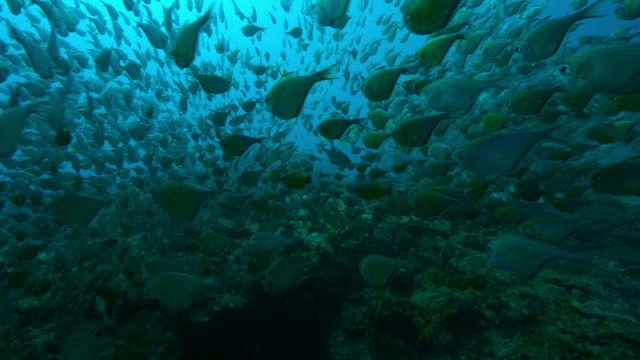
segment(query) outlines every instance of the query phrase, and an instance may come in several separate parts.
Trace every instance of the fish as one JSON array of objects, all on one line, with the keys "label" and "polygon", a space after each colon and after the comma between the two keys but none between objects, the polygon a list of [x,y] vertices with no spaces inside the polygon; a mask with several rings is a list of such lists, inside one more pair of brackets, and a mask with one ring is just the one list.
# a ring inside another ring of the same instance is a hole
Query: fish
[{"label": "fish", "polygon": [[29,115],[37,113],[46,111],[46,110],[41,103],[34,102],[13,107],[4,111],[0,115],[0,159],[7,159],[13,156],[17,149],[17,146],[27,122]]},{"label": "fish", "polygon": [[34,71],[44,79],[52,79],[55,75],[54,69],[55,65],[49,54],[42,45],[35,41],[30,37],[25,35],[8,22],[9,35],[22,45],[28,57]]},{"label": "fish", "polygon": [[436,126],[443,120],[450,117],[445,113],[434,115],[429,115],[411,118],[400,122],[396,127],[392,135],[396,143],[401,146],[412,147],[416,147],[424,145],[428,142]]},{"label": "fish", "polygon": [[462,147],[455,155],[464,168],[480,176],[484,176],[507,175],[518,166],[521,160],[537,142],[548,136],[552,132],[559,128],[557,126],[552,127],[540,130],[531,130],[519,132],[503,132],[484,136],[477,139]]},{"label": "fish", "polygon": [[347,14],[348,9],[350,4],[350,0],[312,0],[309,6],[311,16],[321,25],[341,30],[345,27],[350,18]]},{"label": "fish", "polygon": [[197,80],[204,92],[208,95],[216,95],[223,94],[230,90],[232,85],[230,73],[223,76],[212,74],[195,73],[194,76]]},{"label": "fish", "polygon": [[547,103],[553,94],[563,89],[557,87],[547,88],[541,87],[543,88],[533,88],[525,89],[515,94],[508,104],[513,113],[519,115],[534,115],[539,113]]},{"label": "fish", "polygon": [[293,190],[297,190],[301,189],[311,182],[311,176],[303,171],[295,170],[297,171],[290,171],[283,175],[281,180],[284,185]]},{"label": "fish", "polygon": [[392,191],[391,187],[384,183],[380,181],[366,181],[358,183],[354,186],[352,191],[359,197],[366,200],[374,200],[382,198],[390,195]]},{"label": "fish", "polygon": [[581,255],[576,252],[565,250],[559,247],[535,240],[519,234],[505,234],[492,239],[489,244],[490,257],[494,265],[501,270],[509,273],[516,281],[523,282],[532,279],[536,275],[547,265],[554,260],[561,258],[575,261],[584,262],[590,261],[593,257]]},{"label": "fish", "polygon": [[193,221],[199,212],[201,205],[211,193],[188,184],[177,182],[171,182],[161,186],[156,190],[152,192],[152,197],[155,203],[168,213],[170,217],[180,223],[189,223]]},{"label": "fish", "polygon": [[62,195],[56,196],[46,208],[53,213],[56,222],[65,225],[87,225],[91,223],[99,211],[106,206],[107,202],[103,200],[74,193],[68,193]]},{"label": "fish", "polygon": [[13,15],[18,15],[21,13],[23,5],[23,1],[21,0],[7,0],[6,2],[9,8],[9,9]]},{"label": "fish", "polygon": [[523,43],[516,46],[515,50],[522,55],[525,60],[531,62],[544,60],[549,58],[556,53],[567,33],[572,27],[577,22],[585,19],[603,16],[598,11],[598,6],[602,0],[598,0],[591,5],[573,14],[566,16],[542,21],[532,27],[525,33]]},{"label": "fish", "polygon": [[615,16],[619,19],[628,21],[633,20],[640,18],[640,0],[622,0],[619,4],[614,11]]},{"label": "fish", "polygon": [[461,2],[460,0],[405,0],[400,9],[403,15],[403,20],[409,31],[415,34],[422,35],[431,34],[443,29],[449,23],[455,12]]},{"label": "fish", "polygon": [[389,120],[392,116],[392,114],[380,108],[375,108],[369,112],[368,116],[374,126],[378,131],[384,129]]},{"label": "fish", "polygon": [[494,87],[504,87],[494,80],[476,80],[463,77],[458,77],[454,78],[445,78],[434,81],[425,86],[420,95],[426,96],[430,108],[438,112],[461,113],[466,113],[474,104],[479,95],[486,89]]},{"label": "fish", "polygon": [[193,63],[198,45],[199,36],[202,28],[212,17],[211,8],[195,21],[187,24],[181,29],[174,40],[173,46],[169,53],[173,57],[174,61],[179,68],[184,69],[188,67]]},{"label": "fish", "polygon": [[266,109],[277,117],[286,120],[295,118],[299,115],[301,111],[307,96],[313,85],[321,81],[336,79],[330,75],[338,64],[336,64],[312,74],[299,76],[291,75],[281,78],[270,90],[265,98]]},{"label": "fish", "polygon": [[376,254],[371,254],[363,258],[359,264],[360,273],[370,286],[377,287],[382,287],[386,285],[393,274],[400,270],[406,269],[412,266],[412,264],[408,262]]},{"label": "fish", "polygon": [[332,117],[322,121],[318,126],[318,130],[321,135],[326,138],[330,140],[340,139],[344,134],[349,127],[353,125],[361,125],[362,121],[368,118],[349,119],[343,118],[336,118]]},{"label": "fish", "polygon": [[363,145],[369,149],[377,149],[381,146],[384,141],[390,137],[388,133],[380,131],[370,131],[366,133],[362,139]]},{"label": "fish", "polygon": [[640,156],[636,156],[625,160],[604,166],[593,172],[590,176],[590,180],[593,191],[600,194],[604,194],[620,196],[640,196]]},{"label": "fish", "polygon": [[225,154],[233,156],[240,156],[246,152],[250,147],[257,143],[260,143],[269,137],[262,137],[258,138],[240,134],[232,134],[223,136],[220,143]]},{"label": "fish", "polygon": [[414,70],[415,65],[406,65],[404,66],[385,68],[379,69],[373,72],[366,78],[362,88],[365,96],[368,100],[378,102],[386,100],[390,98],[399,77],[403,74]]},{"label": "fish", "polygon": [[155,48],[162,50],[166,48],[168,44],[168,36],[160,29],[156,25],[149,23],[142,22],[138,22],[138,26],[140,27],[152,46]]},{"label": "fish", "polygon": [[465,33],[460,32],[443,35],[442,36],[432,37],[420,48],[416,54],[416,61],[426,70],[428,70],[439,65],[443,60],[451,46],[458,40],[462,40],[466,39]]},{"label": "fish", "polygon": [[591,47],[579,52],[570,58],[567,64],[562,65],[559,70],[565,81],[566,92],[575,93],[593,94],[602,93],[610,94],[633,93],[640,93],[640,44],[636,43],[610,44]]},{"label": "fish", "polygon": [[296,39],[298,39],[302,36],[303,30],[301,27],[296,27],[286,32],[287,35],[291,36]]},{"label": "fish", "polygon": [[250,24],[242,27],[241,30],[244,36],[249,37],[251,37],[261,31],[264,31],[264,28],[256,25],[254,24]]}]

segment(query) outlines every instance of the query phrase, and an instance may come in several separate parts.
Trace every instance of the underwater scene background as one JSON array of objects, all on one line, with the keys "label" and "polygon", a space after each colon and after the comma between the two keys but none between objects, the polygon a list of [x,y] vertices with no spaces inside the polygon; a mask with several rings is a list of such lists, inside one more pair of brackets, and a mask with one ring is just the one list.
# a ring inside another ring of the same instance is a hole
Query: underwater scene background
[{"label": "underwater scene background", "polygon": [[174,0],[6,0],[0,4],[0,335],[0,359],[569,359],[632,359],[640,357],[640,95],[640,1],[396,0]]}]

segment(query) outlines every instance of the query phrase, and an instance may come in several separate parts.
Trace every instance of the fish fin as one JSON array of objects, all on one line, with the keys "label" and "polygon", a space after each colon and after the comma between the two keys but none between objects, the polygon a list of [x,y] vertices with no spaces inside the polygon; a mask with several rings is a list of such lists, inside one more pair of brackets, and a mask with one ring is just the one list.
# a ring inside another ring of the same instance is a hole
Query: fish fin
[{"label": "fish fin", "polygon": [[322,80],[335,80],[340,78],[338,77],[334,77],[334,73],[336,69],[340,64],[341,63],[335,63],[335,64],[328,67],[316,73],[317,76]]}]

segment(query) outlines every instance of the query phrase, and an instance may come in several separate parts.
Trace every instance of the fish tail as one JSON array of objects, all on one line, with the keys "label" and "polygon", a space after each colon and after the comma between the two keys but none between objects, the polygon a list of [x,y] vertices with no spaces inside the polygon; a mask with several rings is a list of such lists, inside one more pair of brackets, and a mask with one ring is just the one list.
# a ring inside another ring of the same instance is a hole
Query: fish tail
[{"label": "fish tail", "polygon": [[316,75],[319,79],[320,80],[335,80],[340,78],[335,76],[335,69],[341,64],[339,63],[335,63],[335,64],[317,72]]}]

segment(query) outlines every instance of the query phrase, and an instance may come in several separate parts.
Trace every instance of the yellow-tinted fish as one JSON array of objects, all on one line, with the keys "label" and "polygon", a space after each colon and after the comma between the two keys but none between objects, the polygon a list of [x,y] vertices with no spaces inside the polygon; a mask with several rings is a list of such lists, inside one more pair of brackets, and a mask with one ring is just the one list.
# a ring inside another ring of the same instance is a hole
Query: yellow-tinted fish
[{"label": "yellow-tinted fish", "polygon": [[570,59],[568,65],[563,65],[560,71],[568,77],[567,91],[589,94],[602,93],[640,93],[640,43],[635,43],[595,46],[578,53]]},{"label": "yellow-tinted fish", "polygon": [[391,117],[392,115],[388,112],[380,108],[376,108],[376,109],[370,111],[368,115],[372,123],[376,129],[380,130],[384,129],[384,128]]},{"label": "yellow-tinted fish", "polygon": [[413,33],[421,35],[430,34],[442,29],[448,24],[461,0],[405,0],[401,7],[404,22],[409,30]]},{"label": "yellow-tinted fish", "polygon": [[321,122],[318,126],[319,133],[324,137],[328,139],[333,140],[341,138],[342,136],[351,125],[361,125],[361,123],[365,118],[354,119],[336,118],[330,118]]},{"label": "yellow-tinted fish", "polygon": [[191,65],[194,60],[198,44],[199,36],[202,26],[211,19],[211,11],[209,10],[195,21],[184,26],[177,35],[174,41],[173,47],[170,53],[178,67],[183,69]]},{"label": "yellow-tinted fish", "polygon": [[418,51],[416,54],[416,59],[423,68],[427,70],[438,65],[442,62],[448,51],[455,41],[465,39],[465,35],[460,32],[452,34],[448,34],[429,39]]},{"label": "yellow-tinted fish", "polygon": [[397,144],[401,146],[414,147],[421,146],[427,143],[436,127],[440,122],[448,117],[444,112],[443,114],[431,115],[424,116],[408,119],[398,124],[393,133],[393,137]]},{"label": "yellow-tinted fish", "polygon": [[373,149],[378,149],[381,145],[389,136],[387,133],[379,131],[370,131],[365,134],[362,140],[366,148]]},{"label": "yellow-tinted fish", "polygon": [[287,120],[297,117],[302,109],[306,98],[312,86],[319,81],[336,79],[329,76],[337,64],[330,67],[312,74],[299,76],[290,75],[282,78],[276,83],[266,96],[265,101],[267,110],[279,118]]},{"label": "yellow-tinted fish", "polygon": [[519,92],[511,99],[509,104],[512,112],[519,115],[531,115],[538,114],[549,100],[554,93],[560,90],[559,88],[529,88],[531,89],[526,89]]},{"label": "yellow-tinted fish", "polygon": [[368,76],[363,85],[363,89],[366,99],[377,102],[389,99],[400,75],[413,70],[414,64],[390,68],[384,68],[374,71]]},{"label": "yellow-tinted fish", "polygon": [[590,6],[571,15],[542,21],[533,27],[525,34],[523,43],[516,47],[516,51],[522,54],[523,58],[528,61],[538,61],[546,59],[554,55],[557,51],[567,33],[575,23],[581,20],[601,16],[596,11],[596,7],[601,0],[594,3]]}]

